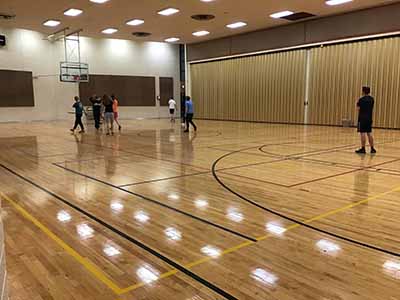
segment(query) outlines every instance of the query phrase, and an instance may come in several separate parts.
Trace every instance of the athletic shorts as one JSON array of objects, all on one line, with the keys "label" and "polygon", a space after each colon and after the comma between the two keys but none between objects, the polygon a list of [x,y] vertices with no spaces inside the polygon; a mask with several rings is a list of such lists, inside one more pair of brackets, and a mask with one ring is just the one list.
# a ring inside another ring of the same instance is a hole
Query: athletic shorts
[{"label": "athletic shorts", "polygon": [[114,116],[113,112],[106,112],[104,115],[105,121],[111,123],[114,121]]},{"label": "athletic shorts", "polygon": [[115,121],[117,118],[118,120],[119,114],[118,112],[114,112],[114,117]]},{"label": "athletic shorts", "polygon": [[175,113],[175,109],[169,109],[170,114],[173,115]]},{"label": "athletic shorts", "polygon": [[372,131],[372,121],[368,120],[359,120],[358,123],[358,132],[363,133],[371,133]]}]

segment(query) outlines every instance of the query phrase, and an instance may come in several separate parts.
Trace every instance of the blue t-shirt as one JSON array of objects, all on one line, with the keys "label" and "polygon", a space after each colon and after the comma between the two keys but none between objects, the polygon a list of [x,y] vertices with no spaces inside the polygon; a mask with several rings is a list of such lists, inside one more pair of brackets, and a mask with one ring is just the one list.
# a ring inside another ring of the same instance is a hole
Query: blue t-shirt
[{"label": "blue t-shirt", "polygon": [[194,113],[194,109],[192,100],[188,100],[187,102],[186,100],[186,114],[192,114]]},{"label": "blue t-shirt", "polygon": [[78,115],[82,115],[83,113],[83,105],[79,100],[77,103],[76,101],[73,105],[73,108],[75,108],[75,114]]}]

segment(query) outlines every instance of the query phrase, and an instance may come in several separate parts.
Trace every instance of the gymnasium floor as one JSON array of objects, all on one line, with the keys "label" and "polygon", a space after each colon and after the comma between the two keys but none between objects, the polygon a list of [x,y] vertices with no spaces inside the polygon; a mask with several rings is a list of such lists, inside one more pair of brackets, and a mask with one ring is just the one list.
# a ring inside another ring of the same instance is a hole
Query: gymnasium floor
[{"label": "gymnasium floor", "polygon": [[69,299],[121,300],[125,299],[174,300],[244,299],[269,300],[400,300],[400,131],[375,130],[378,155],[359,156],[353,153],[358,146],[359,138],[354,129],[331,127],[279,125],[232,122],[198,121],[198,134],[183,135],[179,122],[173,127],[167,120],[139,120],[125,122],[122,134],[111,137],[95,134],[92,128],[84,135],[71,135],[68,131],[70,124],[65,122],[21,124],[13,123],[0,125],[0,188],[5,222],[7,261],[11,299]]}]

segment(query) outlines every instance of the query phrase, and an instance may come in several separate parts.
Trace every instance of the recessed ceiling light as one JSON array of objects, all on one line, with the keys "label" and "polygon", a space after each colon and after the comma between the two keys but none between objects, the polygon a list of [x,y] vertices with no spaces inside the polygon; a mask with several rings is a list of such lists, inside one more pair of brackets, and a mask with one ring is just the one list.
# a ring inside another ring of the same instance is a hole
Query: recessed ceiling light
[{"label": "recessed ceiling light", "polygon": [[125,24],[132,26],[135,26],[140,25],[144,23],[144,20],[138,19],[134,19],[129,21]]},{"label": "recessed ceiling light", "polygon": [[51,27],[55,27],[59,25],[60,25],[61,22],[57,20],[48,20],[44,22],[43,25],[46,26]]},{"label": "recessed ceiling light", "polygon": [[181,39],[174,37],[169,38],[165,39],[165,42],[170,42],[171,43],[179,41]]},{"label": "recessed ceiling light", "polygon": [[107,34],[112,34],[118,31],[118,29],[114,28],[109,28],[102,30],[102,33]]},{"label": "recessed ceiling light", "polygon": [[212,2],[216,0],[214,0],[201,0],[201,2]]},{"label": "recessed ceiling light", "polygon": [[64,15],[69,16],[77,16],[81,14],[82,14],[83,11],[79,9],[72,8],[67,10],[64,13]]},{"label": "recessed ceiling light", "polygon": [[100,4],[110,1],[108,0],[89,0],[94,3],[99,3]]},{"label": "recessed ceiling light", "polygon": [[179,12],[179,10],[175,8],[166,8],[166,9],[159,11],[158,14],[166,16],[172,15]]},{"label": "recessed ceiling light", "polygon": [[201,31],[193,32],[193,35],[198,37],[203,36],[210,34],[210,32],[203,30]]},{"label": "recessed ceiling light", "polygon": [[244,22],[237,22],[230,24],[226,25],[226,27],[233,29],[234,29],[246,26],[248,24]]},{"label": "recessed ceiling light", "polygon": [[325,2],[327,3],[325,4],[333,6],[335,5],[338,5],[354,1],[352,0],[330,0]]},{"label": "recessed ceiling light", "polygon": [[294,14],[294,12],[286,10],[287,11],[283,11],[275,13],[270,15],[271,17],[276,19],[288,16]]}]

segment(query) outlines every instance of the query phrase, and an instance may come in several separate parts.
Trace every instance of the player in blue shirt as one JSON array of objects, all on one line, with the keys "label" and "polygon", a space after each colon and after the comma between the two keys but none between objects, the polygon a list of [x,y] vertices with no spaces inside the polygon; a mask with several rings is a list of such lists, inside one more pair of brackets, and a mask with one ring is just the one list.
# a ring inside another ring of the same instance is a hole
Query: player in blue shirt
[{"label": "player in blue shirt", "polygon": [[77,130],[78,125],[80,126],[81,130],[79,133],[83,133],[85,132],[84,127],[82,121],[82,117],[83,113],[86,113],[84,109],[83,105],[78,96],[74,96],[75,102],[72,107],[75,109],[75,124],[73,128],[72,130],[71,128],[71,132],[75,132],[76,128]]},{"label": "player in blue shirt", "polygon": [[189,125],[190,123],[193,127],[195,131],[197,131],[197,127],[194,123],[193,120],[194,112],[194,108],[192,100],[189,96],[186,96],[185,109],[185,110],[186,130],[183,132],[189,132]]}]

